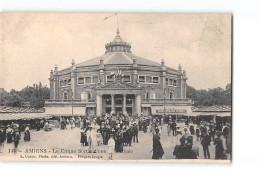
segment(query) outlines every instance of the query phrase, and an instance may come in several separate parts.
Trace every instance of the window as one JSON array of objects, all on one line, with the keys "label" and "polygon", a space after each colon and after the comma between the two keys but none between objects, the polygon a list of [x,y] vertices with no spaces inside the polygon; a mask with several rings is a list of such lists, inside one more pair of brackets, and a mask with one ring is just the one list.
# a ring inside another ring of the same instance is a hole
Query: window
[{"label": "window", "polygon": [[148,76],[146,76],[146,83],[152,83],[152,77]]},{"label": "window", "polygon": [[123,82],[132,82],[130,80],[130,76],[128,75],[123,77]]},{"label": "window", "polygon": [[107,76],[107,82],[114,82],[114,76],[110,75],[112,76]]},{"label": "window", "polygon": [[177,80],[173,80],[173,85],[177,85]]},{"label": "window", "polygon": [[82,92],[81,95],[81,100],[87,101],[87,100],[91,99],[91,92]]},{"label": "window", "polygon": [[159,83],[159,77],[153,77],[153,83]]},{"label": "window", "polygon": [[68,99],[68,94],[67,93],[63,93],[63,97],[65,101],[66,100]]},{"label": "window", "polygon": [[111,105],[111,99],[105,99],[105,104],[107,105]]},{"label": "window", "polygon": [[148,99],[149,99],[149,92],[146,92],[145,94],[145,98]]},{"label": "window", "polygon": [[88,83],[86,84],[91,83],[91,77],[85,77],[85,83]]},{"label": "window", "polygon": [[83,77],[79,77],[78,80],[78,84],[84,84],[84,78]]},{"label": "window", "polygon": [[145,81],[145,76],[139,76],[139,81],[140,83],[144,83]]},{"label": "window", "polygon": [[98,83],[98,76],[94,76],[92,77],[93,83]]},{"label": "window", "polygon": [[173,80],[171,79],[169,79],[169,85],[173,86],[171,85],[173,85]]},{"label": "window", "polygon": [[91,96],[91,92],[89,92],[87,93],[88,99],[89,99],[93,98]]},{"label": "window", "polygon": [[154,91],[151,91],[150,94],[150,99],[156,99],[156,95]]},{"label": "window", "polygon": [[166,85],[170,84],[169,83],[169,79],[167,77],[165,83],[166,81]]},{"label": "window", "polygon": [[133,103],[133,99],[129,98],[130,99],[126,99],[126,105],[132,105]]},{"label": "window", "polygon": [[66,84],[71,85],[71,79],[68,79],[67,81],[68,83]]}]

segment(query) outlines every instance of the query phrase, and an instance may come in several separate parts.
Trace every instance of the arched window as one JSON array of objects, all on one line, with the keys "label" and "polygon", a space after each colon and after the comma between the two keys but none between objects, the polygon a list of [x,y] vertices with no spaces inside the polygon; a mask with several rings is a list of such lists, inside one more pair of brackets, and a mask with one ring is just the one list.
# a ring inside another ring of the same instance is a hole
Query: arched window
[{"label": "arched window", "polygon": [[150,99],[156,99],[156,93],[153,91],[151,91],[150,94]]},{"label": "arched window", "polygon": [[81,95],[81,100],[86,101],[92,98],[91,92],[82,92]]}]

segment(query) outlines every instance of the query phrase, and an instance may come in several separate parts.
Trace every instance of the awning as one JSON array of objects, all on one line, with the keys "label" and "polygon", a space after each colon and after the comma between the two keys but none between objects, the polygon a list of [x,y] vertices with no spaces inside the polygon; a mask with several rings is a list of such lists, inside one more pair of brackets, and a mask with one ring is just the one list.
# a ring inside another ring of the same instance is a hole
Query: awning
[{"label": "awning", "polygon": [[187,114],[187,116],[215,116],[226,117],[231,116],[231,112],[192,112],[191,114]]},{"label": "awning", "polygon": [[57,116],[72,116],[72,114],[76,116],[82,116],[86,115],[86,107],[73,107],[73,109],[70,105],[69,107],[65,106],[63,107],[45,107],[45,113],[50,115]]},{"label": "awning", "polygon": [[0,113],[0,120],[13,120],[26,119],[30,120],[28,119],[43,118],[47,119],[52,117],[52,115],[50,115],[43,113]]}]

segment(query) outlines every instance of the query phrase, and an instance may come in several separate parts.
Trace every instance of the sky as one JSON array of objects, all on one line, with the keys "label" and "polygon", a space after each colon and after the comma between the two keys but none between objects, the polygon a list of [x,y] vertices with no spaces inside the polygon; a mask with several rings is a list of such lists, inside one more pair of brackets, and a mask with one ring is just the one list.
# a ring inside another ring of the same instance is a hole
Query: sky
[{"label": "sky", "polygon": [[[45,85],[49,86],[49,81],[50,71],[57,64],[59,70],[70,66],[73,58],[76,64],[105,54],[105,44],[113,41],[116,34],[117,24],[117,17],[113,16],[105,20],[103,19],[110,16],[114,13],[2,13],[0,17],[1,23],[1,32],[0,87],[9,91],[12,89],[20,90],[28,85],[30,86],[40,82]],[[219,87],[224,88],[231,81],[231,14],[174,14],[166,13],[162,14],[156,13],[118,13],[118,24],[120,32],[122,38],[132,46],[131,50],[133,54],[160,63],[163,58],[167,66],[177,69],[179,64],[186,70],[188,79],[187,84],[197,89],[206,89]]]}]

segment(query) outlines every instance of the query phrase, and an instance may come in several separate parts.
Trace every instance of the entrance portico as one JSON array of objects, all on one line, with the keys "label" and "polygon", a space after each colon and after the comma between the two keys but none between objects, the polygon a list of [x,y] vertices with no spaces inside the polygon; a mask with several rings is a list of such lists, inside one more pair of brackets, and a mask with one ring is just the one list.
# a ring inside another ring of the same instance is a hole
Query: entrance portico
[{"label": "entrance portico", "polygon": [[134,114],[141,115],[141,88],[130,84],[118,81],[117,82],[113,82],[109,84],[103,85],[105,86],[100,86],[96,88],[96,116],[100,116],[104,113],[116,114],[120,113],[127,114]]}]

